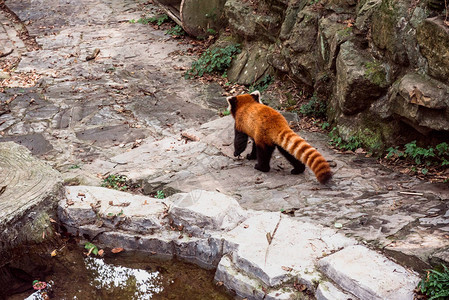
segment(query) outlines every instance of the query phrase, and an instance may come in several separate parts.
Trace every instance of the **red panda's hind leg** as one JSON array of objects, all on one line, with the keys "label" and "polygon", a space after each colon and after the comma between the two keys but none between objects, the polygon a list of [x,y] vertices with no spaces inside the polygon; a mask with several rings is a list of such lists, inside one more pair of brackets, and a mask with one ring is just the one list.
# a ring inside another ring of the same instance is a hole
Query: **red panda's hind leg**
[{"label": "red panda's hind leg", "polygon": [[292,155],[286,151],[286,150],[279,146],[277,146],[278,149],[283,156],[291,163],[294,168],[291,170],[291,174],[298,174],[303,173],[305,169],[305,165],[297,159]]},{"label": "red panda's hind leg", "polygon": [[268,145],[260,146],[256,145],[257,158],[258,162],[255,166],[255,169],[259,170],[263,172],[268,172],[270,169],[270,163],[271,157],[275,148],[274,146],[266,146]]},{"label": "red panda's hind leg", "polygon": [[234,156],[236,157],[238,156],[246,149],[248,140],[248,135],[235,129],[234,146]]}]

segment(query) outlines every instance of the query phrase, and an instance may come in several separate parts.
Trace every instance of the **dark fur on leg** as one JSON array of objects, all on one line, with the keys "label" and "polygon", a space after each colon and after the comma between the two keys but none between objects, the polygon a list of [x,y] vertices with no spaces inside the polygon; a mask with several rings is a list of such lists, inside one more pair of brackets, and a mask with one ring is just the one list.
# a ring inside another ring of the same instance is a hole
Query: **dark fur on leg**
[{"label": "dark fur on leg", "polygon": [[305,165],[294,157],[294,156],[287,152],[286,150],[279,146],[277,146],[278,149],[285,158],[291,163],[294,168],[295,169],[291,170],[291,174],[298,174],[303,173],[305,169]]},{"label": "dark fur on leg", "polygon": [[248,140],[248,135],[235,129],[234,148],[235,149],[234,154],[235,157],[239,156],[242,152],[246,149]]},{"label": "dark fur on leg", "polygon": [[275,148],[274,146],[266,146],[262,147],[256,145],[257,149],[257,158],[258,162],[255,166],[255,169],[259,170],[263,172],[268,172],[270,169],[270,162],[272,154]]},{"label": "dark fur on leg", "polygon": [[252,160],[257,159],[257,148],[255,144],[254,140],[252,140],[252,149],[251,153],[247,155],[247,158],[248,160]]}]

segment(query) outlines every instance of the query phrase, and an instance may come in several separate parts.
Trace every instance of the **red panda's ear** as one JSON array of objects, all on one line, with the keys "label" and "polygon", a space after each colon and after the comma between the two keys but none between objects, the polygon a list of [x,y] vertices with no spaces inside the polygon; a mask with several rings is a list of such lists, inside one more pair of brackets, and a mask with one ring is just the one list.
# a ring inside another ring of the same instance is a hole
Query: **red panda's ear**
[{"label": "red panda's ear", "polygon": [[235,111],[237,101],[237,97],[233,96],[231,96],[226,98],[228,103],[228,111],[233,112],[231,111]]},{"label": "red panda's ear", "polygon": [[250,94],[256,102],[262,103],[260,97],[260,92],[257,90],[255,91]]}]

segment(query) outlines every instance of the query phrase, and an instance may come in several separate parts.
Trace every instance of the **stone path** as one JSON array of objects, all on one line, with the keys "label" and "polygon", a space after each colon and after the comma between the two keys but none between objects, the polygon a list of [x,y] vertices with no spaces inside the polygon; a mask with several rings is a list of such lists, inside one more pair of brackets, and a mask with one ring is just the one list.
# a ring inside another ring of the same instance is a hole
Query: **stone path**
[{"label": "stone path", "polygon": [[[253,170],[254,162],[233,158],[232,153],[232,117],[218,118],[218,111],[226,106],[221,89],[212,83],[208,85],[184,79],[180,70],[189,66],[192,59],[179,53],[187,47],[149,26],[128,22],[140,18],[139,1],[87,0],[71,0],[55,3],[49,0],[33,1],[8,0],[8,5],[27,25],[28,30],[42,48],[29,52],[14,32],[13,24],[0,13],[0,39],[2,47],[20,59],[20,65],[0,84],[9,86],[0,95],[0,142],[14,141],[25,146],[36,156],[46,161],[58,171],[67,182],[77,182],[88,185],[100,185],[98,175],[123,174],[142,183],[146,193],[151,194],[158,190],[189,192],[198,189],[220,192],[235,198],[244,209],[288,213],[295,222],[313,224],[324,230],[335,230],[389,256],[405,266],[419,270],[430,267],[430,262],[449,261],[449,220],[448,189],[386,170],[373,160],[358,156],[337,154],[327,147],[326,137],[318,134],[300,132],[331,161],[335,175],[333,181],[325,186],[318,184],[310,170],[299,176],[290,175],[290,167],[276,152],[270,173],[261,173]],[[20,75],[34,74],[37,83],[19,87]],[[197,142],[181,137],[182,132],[198,137]],[[85,61],[96,49],[101,50],[95,60]],[[325,288],[319,288],[316,293],[326,294]]]}]

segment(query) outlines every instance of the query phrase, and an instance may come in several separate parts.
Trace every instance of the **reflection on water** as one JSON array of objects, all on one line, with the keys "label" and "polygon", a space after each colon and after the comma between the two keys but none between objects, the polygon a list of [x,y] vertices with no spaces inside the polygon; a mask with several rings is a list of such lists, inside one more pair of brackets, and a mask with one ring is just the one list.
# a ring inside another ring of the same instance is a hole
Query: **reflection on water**
[{"label": "reflection on water", "polygon": [[163,291],[163,285],[162,276],[159,271],[148,271],[140,269],[134,269],[121,266],[117,266],[105,263],[103,259],[88,257],[85,258],[86,270],[91,273],[92,279],[90,284],[97,289],[106,290],[121,290],[122,296],[128,296],[128,299],[140,299],[144,300],[152,298],[154,294],[159,293]]},{"label": "reflection on water", "polygon": [[[95,256],[86,257],[83,250],[75,245],[68,245],[59,255],[49,258],[48,253],[44,265],[40,264],[33,267],[33,263],[37,262],[36,257],[25,258],[16,262],[25,262],[31,269],[40,271],[30,275],[23,283],[29,289],[7,295],[9,300],[73,299],[112,300],[147,299],[158,300],[162,299],[181,300],[228,300],[233,298],[223,291],[223,287],[218,287],[213,283],[214,270],[205,270],[193,265],[175,260],[158,260],[143,252],[125,251],[114,255],[108,250],[102,258]],[[32,287],[33,279],[51,284],[51,289],[39,291],[34,291]],[[42,292],[47,292],[50,298],[42,298]],[[46,273],[41,272],[45,266]]]}]

